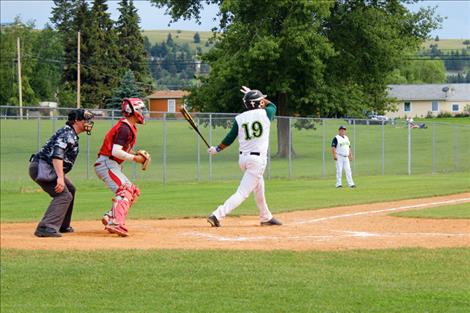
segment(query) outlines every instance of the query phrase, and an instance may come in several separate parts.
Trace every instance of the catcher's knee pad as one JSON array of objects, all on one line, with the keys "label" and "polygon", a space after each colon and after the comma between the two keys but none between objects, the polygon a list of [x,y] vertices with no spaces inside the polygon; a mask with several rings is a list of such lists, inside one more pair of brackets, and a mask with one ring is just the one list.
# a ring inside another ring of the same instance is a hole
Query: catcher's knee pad
[{"label": "catcher's knee pad", "polygon": [[124,225],[125,221],[125,217],[127,216],[128,211],[131,206],[135,201],[138,195],[135,197],[136,191],[140,193],[140,192],[136,186],[131,184],[122,184],[118,189],[113,200],[113,216],[118,224]]}]

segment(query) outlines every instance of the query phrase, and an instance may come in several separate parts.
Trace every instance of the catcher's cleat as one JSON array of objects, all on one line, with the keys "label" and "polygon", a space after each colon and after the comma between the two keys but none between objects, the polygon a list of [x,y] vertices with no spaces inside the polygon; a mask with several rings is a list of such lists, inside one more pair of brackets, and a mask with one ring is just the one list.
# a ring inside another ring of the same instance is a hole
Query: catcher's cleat
[{"label": "catcher's cleat", "polygon": [[260,222],[261,226],[279,226],[283,224],[278,220],[273,217],[273,218],[266,222]]},{"label": "catcher's cleat", "polygon": [[108,232],[116,234],[119,236],[123,237],[127,237],[128,236],[128,232],[126,228],[120,225],[108,224],[105,228]]},{"label": "catcher's cleat", "polygon": [[104,214],[104,215],[101,220],[102,224],[105,226],[106,226],[111,223],[112,219],[112,217],[107,214]]},{"label": "catcher's cleat", "polygon": [[221,227],[221,225],[219,221],[214,215],[210,215],[207,219],[207,221],[210,225],[211,223],[211,227]]}]

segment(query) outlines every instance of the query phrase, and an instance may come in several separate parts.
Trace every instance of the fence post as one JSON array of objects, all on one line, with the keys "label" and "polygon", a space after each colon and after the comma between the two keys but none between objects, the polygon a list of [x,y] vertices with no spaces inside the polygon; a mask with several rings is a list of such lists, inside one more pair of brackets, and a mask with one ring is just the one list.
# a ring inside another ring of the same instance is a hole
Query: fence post
[{"label": "fence post", "polygon": [[323,178],[326,174],[326,133],[326,119],[321,119],[322,123],[322,176]]},{"label": "fence post", "polygon": [[432,172],[433,174],[436,173],[436,153],[435,130],[435,123],[433,123],[431,124],[432,130]]},{"label": "fence post", "polygon": [[165,185],[166,181],[166,174],[167,176],[166,169],[167,155],[166,148],[166,144],[167,136],[166,131],[167,133],[166,124],[166,112],[164,112],[163,115],[163,144],[162,151],[163,155],[162,158],[163,162],[162,175],[162,180]]},{"label": "fence post", "polygon": [[385,128],[385,124],[383,119],[382,122],[382,176],[384,176],[385,166],[384,162],[385,154],[385,141],[384,143],[385,138],[384,134]]},{"label": "fence post", "polygon": [[[212,113],[210,113],[209,116],[209,145],[212,146]],[[209,155],[209,181],[213,180],[212,179],[212,155]]]},{"label": "fence post", "polygon": [[90,136],[86,135],[87,154],[86,159],[86,179],[89,179],[89,172],[90,156],[90,148],[89,137]]},{"label": "fence post", "polygon": [[452,125],[452,127],[454,131],[453,139],[454,145],[454,171],[457,171],[459,167],[460,162],[459,161],[459,147],[460,137],[459,126],[457,125]]},{"label": "fence post", "polygon": [[411,176],[411,159],[412,155],[411,154],[411,150],[412,146],[411,141],[412,140],[411,133],[412,127],[411,129],[410,125],[407,125],[408,129],[408,175]]},{"label": "fence post", "polygon": [[[197,179],[199,182],[201,178],[200,175],[200,163],[201,159],[200,138],[196,132],[195,134],[197,145]],[[200,122],[200,119],[198,116],[197,121],[197,125],[199,129]]]},{"label": "fence post", "polygon": [[356,119],[354,119],[353,122],[353,170],[355,174],[356,172],[356,161],[357,157],[356,152]]},{"label": "fence post", "polygon": [[41,146],[39,145],[41,144],[40,141],[40,115],[38,115],[37,131],[37,150],[38,152]]},{"label": "fence post", "polygon": [[52,117],[52,126],[53,130],[52,132],[54,133],[56,129],[56,117],[54,114]]},{"label": "fence post", "polygon": [[270,148],[268,145],[267,156],[267,179],[270,180],[271,176],[270,171],[270,167],[271,157],[270,152]]},{"label": "fence post", "polygon": [[289,124],[288,143],[289,147],[288,158],[288,177],[291,178],[292,172],[292,163],[291,165],[292,159],[292,136],[291,121],[291,117],[287,117],[289,118]]}]

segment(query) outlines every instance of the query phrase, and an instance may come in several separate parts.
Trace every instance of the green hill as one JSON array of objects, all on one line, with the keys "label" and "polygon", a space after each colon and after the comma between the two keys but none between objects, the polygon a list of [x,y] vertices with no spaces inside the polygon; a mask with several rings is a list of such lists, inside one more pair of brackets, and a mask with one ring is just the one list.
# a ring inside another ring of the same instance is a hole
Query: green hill
[{"label": "green hill", "polygon": [[437,44],[437,48],[440,50],[444,51],[453,50],[458,50],[463,49],[467,47],[470,47],[470,45],[465,45],[463,42],[466,40],[470,40],[468,39],[440,39],[438,42],[433,39],[425,41],[425,42],[422,47],[422,49],[430,49],[430,45],[433,44]]},{"label": "green hill", "polygon": [[[147,37],[152,45],[159,43],[166,40],[170,32],[174,43],[181,44],[188,43],[192,50],[196,50],[196,47],[200,47],[204,52],[208,49],[214,45],[207,42],[214,34],[210,31],[198,31],[176,30],[143,30],[142,35]],[[200,36],[200,43],[194,43],[194,35],[198,32]]]}]

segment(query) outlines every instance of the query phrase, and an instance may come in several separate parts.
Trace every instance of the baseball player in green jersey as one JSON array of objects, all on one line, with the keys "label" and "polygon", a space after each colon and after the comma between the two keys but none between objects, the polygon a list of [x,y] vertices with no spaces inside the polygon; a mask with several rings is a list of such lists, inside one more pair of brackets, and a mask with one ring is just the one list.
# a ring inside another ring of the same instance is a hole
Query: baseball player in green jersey
[{"label": "baseball player in green jersey", "polygon": [[270,125],[275,116],[276,111],[276,107],[273,103],[266,99],[266,96],[258,90],[251,90],[243,85],[241,91],[244,93],[243,102],[246,111],[236,116],[232,127],[230,131],[217,147],[212,146],[208,150],[209,155],[215,155],[233,143],[238,135],[239,145],[239,165],[244,174],[237,191],[231,196],[210,215],[206,220],[214,227],[221,227],[220,221],[233,210],[238,207],[253,191],[256,203],[259,209],[260,222],[262,226],[282,225],[281,222],[273,217],[266,203],[263,176],[267,162],[267,154],[269,143]]}]

